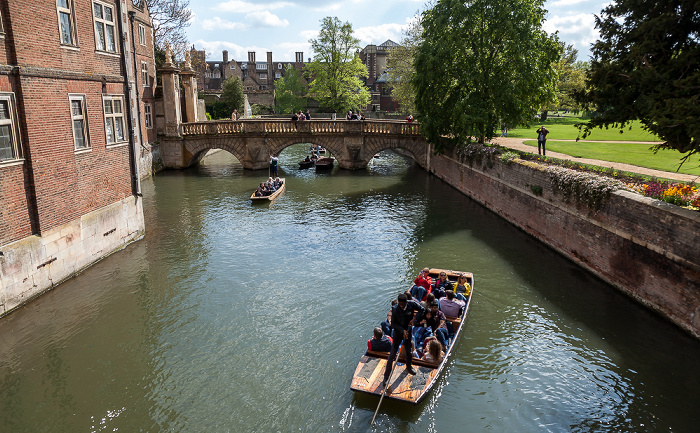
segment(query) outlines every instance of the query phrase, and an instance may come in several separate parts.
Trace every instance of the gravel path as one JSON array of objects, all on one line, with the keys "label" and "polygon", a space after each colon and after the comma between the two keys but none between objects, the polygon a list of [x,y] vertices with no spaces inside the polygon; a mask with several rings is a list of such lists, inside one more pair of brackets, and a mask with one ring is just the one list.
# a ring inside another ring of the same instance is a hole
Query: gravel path
[{"label": "gravel path", "polygon": [[[579,158],[564,154],[555,152],[547,151],[547,156],[570,160],[576,162],[604,167],[611,167],[615,169],[655,177],[688,182],[700,182],[700,176],[694,175],[682,174],[674,172],[669,172],[641,167],[629,164],[583,158]],[[532,139],[521,138],[499,137],[493,139],[492,143],[520,151],[536,154],[536,147],[526,145],[522,142]],[[565,140],[554,140],[557,141],[567,141]]]}]

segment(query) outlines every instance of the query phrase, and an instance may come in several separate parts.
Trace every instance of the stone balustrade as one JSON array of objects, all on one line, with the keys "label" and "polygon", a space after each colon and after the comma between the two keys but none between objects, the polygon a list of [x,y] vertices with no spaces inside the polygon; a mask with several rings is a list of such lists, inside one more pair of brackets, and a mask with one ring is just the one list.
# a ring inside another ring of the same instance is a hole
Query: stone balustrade
[{"label": "stone balustrade", "polygon": [[294,122],[286,119],[247,119],[236,121],[231,120],[182,123],[180,133],[184,136],[222,134],[237,134],[248,133],[271,134],[361,134],[378,134],[420,136],[420,125],[416,123],[410,123],[403,121],[369,120],[361,121],[333,120],[315,120]]}]

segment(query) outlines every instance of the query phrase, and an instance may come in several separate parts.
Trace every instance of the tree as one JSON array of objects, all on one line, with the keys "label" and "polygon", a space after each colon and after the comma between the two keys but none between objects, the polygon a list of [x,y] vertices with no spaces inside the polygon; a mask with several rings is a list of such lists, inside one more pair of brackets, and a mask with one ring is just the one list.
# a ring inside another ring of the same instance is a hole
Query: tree
[{"label": "tree", "polygon": [[418,46],[422,40],[422,28],[420,18],[409,24],[407,28],[404,32],[403,38],[398,46],[391,48],[387,57],[387,66],[389,77],[389,82],[392,98],[399,103],[400,109],[405,115],[416,112],[415,103],[415,92],[412,81],[415,74],[414,57]]},{"label": "tree", "polygon": [[574,98],[575,93],[584,90],[585,86],[585,73],[588,68],[588,62],[578,61],[578,50],[572,45],[567,45],[560,40],[561,53],[560,57],[554,66],[558,79],[556,87],[556,99],[546,106],[543,110],[541,119],[546,121],[546,114],[548,110],[567,109],[573,111],[579,111],[581,106]]},{"label": "tree", "polygon": [[293,66],[288,64],[285,69],[283,76],[275,82],[275,103],[279,113],[292,113],[304,108],[307,106],[307,100],[305,97],[306,91],[306,87],[302,80],[300,71]]},{"label": "tree", "polygon": [[238,110],[239,114],[243,114],[243,107],[245,99],[242,83],[240,77],[236,76],[232,76],[225,80],[222,86],[221,102],[226,103],[225,107],[229,117],[234,110]]},{"label": "tree", "polygon": [[581,126],[584,138],[596,127],[613,127],[622,129],[631,121],[639,119],[646,129],[666,141],[654,148],[672,148],[682,153],[691,152],[686,157],[699,152],[700,122],[700,20],[697,0],[619,0],[606,7],[596,19],[596,26],[600,31],[600,39],[593,46],[591,68],[586,78],[587,90],[579,94],[579,100],[590,107],[595,107],[600,115]]},{"label": "tree", "polygon": [[454,0],[441,0],[431,9],[423,13],[423,41],[419,46],[415,57],[416,74],[413,82],[416,89],[416,105],[422,133],[435,146],[436,152],[442,150],[441,137],[451,136],[456,143],[470,142],[476,136],[481,143],[493,137],[501,121],[511,125],[529,123],[542,105],[554,99],[556,76],[552,66],[559,56],[560,48],[556,41],[541,29],[544,15],[543,0],[476,0],[467,2]]},{"label": "tree", "polygon": [[180,59],[184,58],[184,53],[188,46],[187,36],[185,32],[185,28],[190,26],[192,18],[192,13],[189,7],[189,0],[144,0],[150,13],[152,19],[154,30],[154,42],[156,46],[162,50],[165,50],[166,43],[170,45],[175,55]]},{"label": "tree", "polygon": [[310,40],[311,45],[314,52],[314,61],[305,66],[305,76],[313,80],[309,87],[309,94],[320,103],[321,107],[327,110],[335,110],[342,111],[362,109],[370,103],[370,94],[360,77],[368,77],[368,72],[356,52],[359,48],[359,40],[353,36],[353,29],[349,22],[341,23],[337,17],[327,17],[322,20],[322,27],[319,34],[319,38]]}]

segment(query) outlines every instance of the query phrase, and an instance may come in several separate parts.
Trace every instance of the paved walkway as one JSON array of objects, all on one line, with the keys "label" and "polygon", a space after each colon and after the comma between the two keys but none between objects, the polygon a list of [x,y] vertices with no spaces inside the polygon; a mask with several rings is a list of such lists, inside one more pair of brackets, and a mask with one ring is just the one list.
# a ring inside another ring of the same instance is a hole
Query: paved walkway
[{"label": "paved walkway", "polygon": [[[615,169],[655,177],[688,182],[700,182],[700,176],[651,169],[628,164],[599,160],[573,157],[573,156],[555,152],[547,151],[547,155],[555,158],[571,160],[571,161],[603,167],[611,167]],[[526,138],[497,137],[491,140],[493,143],[516,150],[536,154],[537,148],[529,145],[525,145],[524,141],[532,139]],[[565,140],[554,140],[557,141],[567,141]]]}]

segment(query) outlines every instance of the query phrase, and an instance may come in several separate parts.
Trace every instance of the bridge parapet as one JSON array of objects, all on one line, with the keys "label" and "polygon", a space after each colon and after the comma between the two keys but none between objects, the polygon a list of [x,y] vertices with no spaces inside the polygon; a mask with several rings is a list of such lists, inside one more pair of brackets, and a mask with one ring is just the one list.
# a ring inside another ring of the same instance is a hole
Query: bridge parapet
[{"label": "bridge parapet", "polygon": [[343,134],[386,134],[420,136],[420,125],[416,123],[374,120],[357,121],[337,120],[315,120],[294,122],[286,119],[273,120],[261,119],[248,119],[236,121],[230,120],[181,123],[181,135],[186,136],[192,135],[219,134],[258,133],[269,134]]}]

